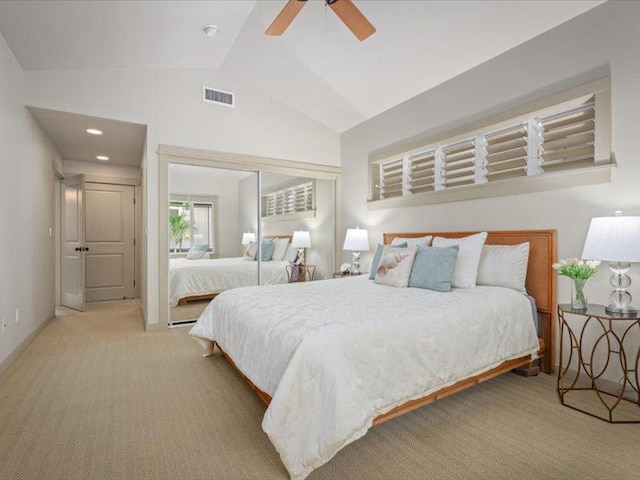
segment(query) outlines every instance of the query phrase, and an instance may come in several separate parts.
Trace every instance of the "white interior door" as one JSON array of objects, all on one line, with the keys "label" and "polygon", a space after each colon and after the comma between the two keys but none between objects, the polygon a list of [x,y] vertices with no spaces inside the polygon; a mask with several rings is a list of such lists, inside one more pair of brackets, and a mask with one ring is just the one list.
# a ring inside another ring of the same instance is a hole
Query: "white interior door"
[{"label": "white interior door", "polygon": [[85,242],[84,176],[80,175],[63,179],[61,183],[61,260],[60,264],[61,270],[61,279],[60,284],[62,305],[76,310],[85,311],[85,258],[84,254]]},{"label": "white interior door", "polygon": [[135,297],[135,219],[134,186],[86,183],[85,188],[86,220],[85,230],[86,234],[86,301],[112,300]]}]

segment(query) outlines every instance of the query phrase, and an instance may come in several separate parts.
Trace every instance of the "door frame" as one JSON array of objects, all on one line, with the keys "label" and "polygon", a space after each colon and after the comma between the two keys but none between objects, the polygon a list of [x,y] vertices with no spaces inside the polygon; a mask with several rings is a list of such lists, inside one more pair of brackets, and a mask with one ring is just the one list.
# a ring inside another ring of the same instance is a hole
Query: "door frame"
[{"label": "door frame", "polygon": [[[113,177],[100,175],[83,174],[86,183],[94,183],[130,186],[134,187],[134,197],[135,201],[134,216],[134,236],[135,240],[134,257],[134,275],[135,287],[134,291],[136,299],[141,299],[141,283],[141,271],[147,266],[141,264],[141,250],[140,252],[142,237],[142,204],[143,200],[142,195],[140,178]],[[56,205],[57,221],[55,227],[58,237],[59,244],[55,251],[58,258],[56,264],[57,270],[55,274],[55,279],[58,295],[56,299],[56,304],[61,306],[61,274],[60,257],[62,245],[60,238],[60,234],[62,231],[61,201],[62,187],[56,195]],[[56,176],[56,182],[62,184],[62,180],[68,177],[77,176],[78,174],[65,174],[58,169],[54,168]]]},{"label": "door frame", "polygon": [[[340,167],[241,154],[195,149],[160,144],[157,151],[158,157],[158,267],[159,286],[158,305],[159,318],[157,324],[146,324],[147,331],[168,328],[170,315],[169,302],[169,231],[167,217],[169,206],[169,163],[178,164],[278,174],[328,180],[334,180],[334,236],[333,249],[334,267],[340,264],[341,252],[336,246],[342,225],[341,210],[336,207],[342,201],[342,171]],[[258,189],[261,189],[261,176],[258,174]],[[258,195],[258,209],[262,196]]]}]

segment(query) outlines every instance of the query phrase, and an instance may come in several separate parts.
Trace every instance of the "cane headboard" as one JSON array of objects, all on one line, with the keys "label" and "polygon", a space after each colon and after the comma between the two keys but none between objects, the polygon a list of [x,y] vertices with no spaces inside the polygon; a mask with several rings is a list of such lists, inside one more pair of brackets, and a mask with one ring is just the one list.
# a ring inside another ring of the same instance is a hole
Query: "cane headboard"
[{"label": "cane headboard", "polygon": [[[539,334],[545,343],[545,355],[542,362],[542,370],[548,373],[552,373],[553,365],[554,344],[553,335],[553,320],[555,316],[557,307],[556,296],[556,279],[557,275],[551,266],[556,260],[556,230],[523,230],[521,231],[489,231],[486,244],[499,245],[512,245],[526,242],[530,243],[530,250],[526,282],[527,293],[535,299],[541,323]],[[384,244],[390,244],[395,237],[414,238],[429,235],[450,238],[464,237],[479,232],[414,232],[410,233],[383,233]]]}]

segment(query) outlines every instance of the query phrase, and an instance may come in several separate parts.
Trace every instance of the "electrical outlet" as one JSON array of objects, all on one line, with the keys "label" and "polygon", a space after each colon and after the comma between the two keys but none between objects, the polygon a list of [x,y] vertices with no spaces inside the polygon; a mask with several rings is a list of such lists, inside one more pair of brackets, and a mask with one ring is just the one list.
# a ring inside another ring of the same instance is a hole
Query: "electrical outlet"
[{"label": "electrical outlet", "polygon": [[15,315],[15,323],[17,324],[19,322],[20,318],[20,309],[18,308],[16,308]]}]

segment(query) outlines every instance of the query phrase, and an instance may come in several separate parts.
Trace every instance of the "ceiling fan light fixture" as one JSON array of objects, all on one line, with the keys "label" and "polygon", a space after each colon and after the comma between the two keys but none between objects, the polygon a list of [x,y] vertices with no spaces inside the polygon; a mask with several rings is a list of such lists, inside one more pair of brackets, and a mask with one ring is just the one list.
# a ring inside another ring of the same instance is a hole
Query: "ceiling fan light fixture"
[{"label": "ceiling fan light fixture", "polygon": [[[333,11],[351,32],[355,35],[358,40],[363,41],[375,33],[376,29],[362,13],[351,0],[325,0],[325,4]],[[307,2],[307,0],[289,0],[282,9],[272,23],[265,32],[268,35],[277,36],[281,36],[290,25]]]}]

